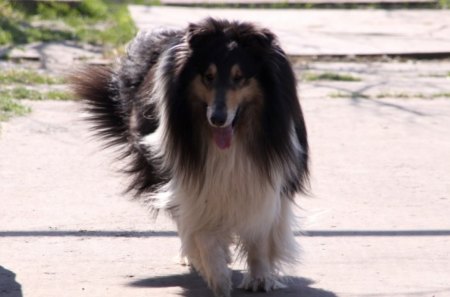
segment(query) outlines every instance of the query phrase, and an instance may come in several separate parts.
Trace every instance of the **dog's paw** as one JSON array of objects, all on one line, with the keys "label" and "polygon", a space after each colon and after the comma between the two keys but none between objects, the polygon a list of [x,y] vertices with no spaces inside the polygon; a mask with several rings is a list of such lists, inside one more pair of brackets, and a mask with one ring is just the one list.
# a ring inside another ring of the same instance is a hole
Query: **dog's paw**
[{"label": "dog's paw", "polygon": [[231,278],[231,274],[224,274],[219,278],[214,280],[210,279],[208,279],[208,285],[213,292],[214,293],[214,297],[230,297],[231,295],[232,285]]},{"label": "dog's paw", "polygon": [[192,265],[188,258],[188,257],[180,255],[178,256],[177,256],[175,260],[176,260],[176,262],[182,266],[190,266]]},{"label": "dog's paw", "polygon": [[255,292],[260,291],[270,292],[269,291],[287,288],[288,287],[281,282],[280,282],[278,278],[276,277],[271,276],[258,278],[253,278],[249,275],[246,275],[243,280],[239,287],[241,289],[242,289]]},{"label": "dog's paw", "polygon": [[213,288],[214,296],[215,297],[230,297],[231,295],[231,282],[228,284],[224,284],[220,286]]}]

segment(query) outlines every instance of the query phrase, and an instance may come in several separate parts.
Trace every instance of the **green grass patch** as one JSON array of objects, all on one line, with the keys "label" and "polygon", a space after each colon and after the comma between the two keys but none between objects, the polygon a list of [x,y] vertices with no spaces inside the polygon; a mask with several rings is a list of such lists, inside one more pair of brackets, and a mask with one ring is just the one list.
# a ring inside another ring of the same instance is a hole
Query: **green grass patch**
[{"label": "green grass patch", "polygon": [[0,122],[2,121],[6,121],[15,116],[19,116],[28,114],[31,110],[31,109],[23,105],[18,101],[14,99],[8,97],[2,96],[0,93]]},{"label": "green grass patch", "polygon": [[369,99],[370,97],[370,96],[357,92],[350,92],[346,93],[342,92],[333,92],[335,93],[330,93],[328,96],[331,98],[356,98]]},{"label": "green grass patch", "polygon": [[52,19],[68,17],[81,17],[97,19],[103,19],[107,17],[108,11],[108,5],[101,0],[83,0],[80,4],[73,7],[65,3],[60,2],[56,2],[38,3],[36,10],[28,10],[28,12],[35,13],[39,14],[42,18],[47,19]]},{"label": "green grass patch", "polygon": [[401,99],[405,99],[416,98],[425,99],[430,97],[432,95],[428,95],[421,93],[416,93],[398,92],[388,92],[384,93],[380,93],[376,95],[375,96],[376,99],[392,98]]},{"label": "green grass patch", "polygon": [[44,99],[47,100],[61,100],[63,101],[72,100],[74,99],[74,95],[71,92],[54,90],[53,91],[49,91],[45,93],[44,94]]},{"label": "green grass patch", "polygon": [[19,44],[23,44],[38,41],[46,41],[63,40],[72,39],[73,33],[49,27],[33,26],[31,19],[25,12],[17,8],[12,4],[4,0],[0,0],[0,45]]},{"label": "green grass patch", "polygon": [[304,75],[304,79],[307,81],[339,81],[352,82],[356,82],[361,81],[361,78],[351,75],[347,74],[343,74],[328,72],[324,72],[326,73],[319,73],[321,74],[313,73],[308,73]]},{"label": "green grass patch", "polygon": [[438,93],[432,94],[432,97],[430,98],[450,98],[450,92],[441,92],[443,93]]},{"label": "green grass patch", "polygon": [[22,99],[35,100],[69,100],[74,99],[73,95],[69,92],[65,91],[54,90],[42,92],[24,87],[15,87],[15,88],[0,90],[0,98],[12,99],[18,100]]},{"label": "green grass patch", "polygon": [[43,100],[43,95],[41,92],[34,90],[29,89],[25,87],[14,87],[16,88],[9,89],[5,89],[0,91],[0,97],[13,100],[18,99],[40,100]]},{"label": "green grass patch", "polygon": [[71,40],[104,46],[108,48],[116,48],[125,44],[134,36],[137,30],[129,14],[126,3],[116,2],[108,2],[100,0],[83,0],[80,5],[71,6],[65,3],[47,2],[27,6],[4,0],[0,0],[0,45],[19,44],[24,44],[37,41],[54,41]]},{"label": "green grass patch", "polygon": [[31,100],[72,100],[75,98],[71,92],[57,90],[53,90],[42,92],[21,86],[9,89],[4,89],[0,90],[0,122],[8,120],[12,117],[17,116],[25,115],[32,111],[30,108],[23,105],[20,101],[24,99]]},{"label": "green grass patch", "polygon": [[450,72],[433,72],[435,73],[419,74],[419,77],[434,78],[450,78]]},{"label": "green grass patch", "polygon": [[42,74],[32,70],[27,70],[23,69],[19,70],[12,69],[8,69],[0,72],[0,84],[28,84],[26,85],[35,84],[49,84],[47,85],[56,84],[61,84],[65,83],[64,79],[60,78],[53,77],[48,75]]},{"label": "green grass patch", "polygon": [[438,3],[438,7],[443,9],[447,9],[450,8],[450,0],[439,0]]},{"label": "green grass patch", "polygon": [[394,92],[392,93],[381,93],[376,95],[375,98],[378,99],[390,98],[403,99],[431,99],[446,98],[450,98],[450,92],[446,92],[428,93],[414,93],[398,92]]}]

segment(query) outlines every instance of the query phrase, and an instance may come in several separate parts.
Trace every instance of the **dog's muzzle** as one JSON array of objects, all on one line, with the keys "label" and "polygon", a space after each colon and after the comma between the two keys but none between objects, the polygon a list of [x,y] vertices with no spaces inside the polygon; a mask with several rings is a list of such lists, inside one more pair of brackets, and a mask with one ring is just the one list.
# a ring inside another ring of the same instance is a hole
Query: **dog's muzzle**
[{"label": "dog's muzzle", "polygon": [[208,121],[211,127],[214,141],[217,146],[221,149],[228,149],[231,145],[234,131],[234,127],[236,111],[230,110],[223,108],[212,107],[208,106],[207,111],[207,115]]},{"label": "dog's muzzle", "polygon": [[219,109],[215,109],[212,113],[209,119],[211,125],[217,127],[222,127],[227,121],[227,114],[226,110]]}]

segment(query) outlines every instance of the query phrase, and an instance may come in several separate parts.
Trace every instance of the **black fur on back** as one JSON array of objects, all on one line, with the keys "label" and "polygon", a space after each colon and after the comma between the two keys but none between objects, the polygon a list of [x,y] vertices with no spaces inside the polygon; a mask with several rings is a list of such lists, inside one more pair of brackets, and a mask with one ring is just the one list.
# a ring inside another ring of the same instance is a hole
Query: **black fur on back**
[{"label": "black fur on back", "polygon": [[[221,48],[233,40],[257,61],[254,75],[264,90],[264,102],[259,121],[246,145],[249,157],[253,158],[259,169],[271,179],[271,167],[276,166],[295,167],[295,173],[283,184],[283,192],[291,199],[296,192],[306,192],[308,185],[308,149],[307,134],[302,112],[297,96],[295,75],[285,53],[281,49],[275,36],[269,30],[256,27],[249,23],[229,22],[209,18],[201,22],[189,25],[187,30],[142,32],[133,40],[117,68],[91,66],[78,71],[71,77],[73,89],[79,97],[86,100],[86,109],[97,135],[106,140],[107,145],[122,146],[122,157],[129,158],[129,166],[125,170],[132,178],[129,188],[136,196],[156,191],[169,180],[175,166],[187,176],[202,176],[208,146],[205,107],[200,104],[192,104],[188,99],[188,86],[193,77],[199,73],[199,65],[206,63],[216,48]],[[161,156],[142,144],[142,138],[154,132],[161,123],[160,113],[166,114],[167,127],[165,146],[166,156]],[[292,147],[291,139],[292,123],[299,143],[302,149],[300,153]]]}]

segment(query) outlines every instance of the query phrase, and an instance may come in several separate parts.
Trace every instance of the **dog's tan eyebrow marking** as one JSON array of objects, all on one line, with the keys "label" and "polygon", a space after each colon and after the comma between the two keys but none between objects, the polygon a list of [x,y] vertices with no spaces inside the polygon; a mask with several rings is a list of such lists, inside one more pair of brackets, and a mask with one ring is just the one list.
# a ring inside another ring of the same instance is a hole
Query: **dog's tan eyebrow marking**
[{"label": "dog's tan eyebrow marking", "polygon": [[204,83],[204,80],[201,75],[197,75],[193,80],[190,87],[191,89],[191,95],[193,100],[199,100],[208,104],[209,105],[211,105],[215,96],[215,90],[207,87]]},{"label": "dog's tan eyebrow marking", "polygon": [[205,73],[205,76],[210,76],[215,77],[217,73],[217,66],[213,63],[211,63],[208,67]]},{"label": "dog's tan eyebrow marking", "polygon": [[241,78],[243,76],[240,66],[238,64],[234,64],[231,68],[230,74],[230,78],[231,76],[234,80],[234,78],[239,78],[237,77]]},{"label": "dog's tan eyebrow marking", "polygon": [[230,73],[230,77],[231,81],[235,86],[240,88],[241,87],[244,85],[245,81],[242,71],[239,65],[240,64],[234,64],[231,68]]}]

